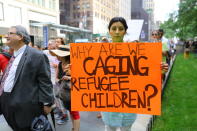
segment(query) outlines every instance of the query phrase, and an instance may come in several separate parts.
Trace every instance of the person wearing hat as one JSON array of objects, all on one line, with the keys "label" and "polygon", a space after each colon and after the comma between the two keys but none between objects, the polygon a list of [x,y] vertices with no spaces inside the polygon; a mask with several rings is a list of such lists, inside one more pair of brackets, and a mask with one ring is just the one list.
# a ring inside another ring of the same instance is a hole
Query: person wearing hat
[{"label": "person wearing hat", "polygon": [[[67,111],[64,106],[62,102],[59,97],[58,98],[56,94],[55,96],[57,97],[55,97],[57,110],[56,109],[55,115],[56,113],[55,118],[58,120],[55,122],[59,125],[65,124],[68,119],[68,115]],[[64,47],[65,45],[60,44],[60,45],[57,46],[56,44],[56,40],[55,42],[55,48],[53,51],[51,50],[50,49],[50,53],[52,56],[58,57],[58,60],[59,61],[61,61],[61,57],[60,57],[59,58],[57,54],[61,55],[60,56],[62,56],[66,55],[66,56],[69,54],[65,54],[64,49],[60,47]],[[54,90],[55,95],[56,93],[57,95],[59,90],[59,86],[60,86],[58,82],[56,82]],[[62,69],[61,68],[60,66],[58,70],[58,66],[57,65],[56,74],[55,72],[56,78],[56,79],[59,79],[59,77],[57,78],[57,75],[59,71],[57,71]],[[69,48],[70,47],[66,46],[68,48],[68,49],[65,50],[69,51],[69,49]],[[60,63],[59,66],[61,65]]]},{"label": "person wearing hat", "polygon": [[71,106],[70,83],[71,76],[70,69],[70,50],[69,46],[65,45],[59,45],[58,49],[54,50],[51,50],[51,51],[57,58],[60,62],[58,66],[58,71],[57,76],[59,80],[58,82],[60,85],[60,90],[58,94],[63,103],[65,108],[69,110],[73,126],[72,131],[79,131],[80,125],[80,116],[78,111],[71,111]]}]

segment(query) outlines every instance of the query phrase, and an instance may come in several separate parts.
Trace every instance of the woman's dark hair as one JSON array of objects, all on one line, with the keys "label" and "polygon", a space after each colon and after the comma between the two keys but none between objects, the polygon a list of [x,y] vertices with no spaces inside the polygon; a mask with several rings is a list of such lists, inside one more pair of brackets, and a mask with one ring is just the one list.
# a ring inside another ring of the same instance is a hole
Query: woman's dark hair
[{"label": "woman's dark hair", "polygon": [[65,56],[64,59],[70,63],[70,54],[69,56]]},{"label": "woman's dark hair", "polygon": [[126,32],[128,28],[128,26],[125,19],[122,17],[113,17],[110,21],[108,27],[109,31],[113,23],[117,22],[121,22],[123,25],[125,29]]},{"label": "woman's dark hair", "polygon": [[60,39],[61,41],[61,45],[65,45],[64,39],[62,37],[58,37],[55,39]]}]

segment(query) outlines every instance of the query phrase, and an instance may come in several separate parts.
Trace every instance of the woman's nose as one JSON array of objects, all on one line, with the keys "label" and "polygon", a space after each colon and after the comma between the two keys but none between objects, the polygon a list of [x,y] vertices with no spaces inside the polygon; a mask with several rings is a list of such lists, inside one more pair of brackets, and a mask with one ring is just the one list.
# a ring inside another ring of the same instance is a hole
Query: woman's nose
[{"label": "woman's nose", "polygon": [[119,33],[119,29],[115,29],[117,30],[114,32]]}]

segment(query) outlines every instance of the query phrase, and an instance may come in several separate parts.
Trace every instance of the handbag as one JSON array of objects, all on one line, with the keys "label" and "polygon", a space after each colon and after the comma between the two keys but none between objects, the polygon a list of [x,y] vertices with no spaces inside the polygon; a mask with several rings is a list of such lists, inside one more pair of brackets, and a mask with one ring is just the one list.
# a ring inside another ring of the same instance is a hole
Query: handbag
[{"label": "handbag", "polygon": [[39,117],[35,117],[31,125],[31,131],[53,131],[52,127],[49,121],[46,117],[47,116],[41,115]]},{"label": "handbag", "polygon": [[66,109],[70,110],[71,104],[71,96],[70,81],[68,80],[62,80],[60,84],[59,96],[63,103]]}]

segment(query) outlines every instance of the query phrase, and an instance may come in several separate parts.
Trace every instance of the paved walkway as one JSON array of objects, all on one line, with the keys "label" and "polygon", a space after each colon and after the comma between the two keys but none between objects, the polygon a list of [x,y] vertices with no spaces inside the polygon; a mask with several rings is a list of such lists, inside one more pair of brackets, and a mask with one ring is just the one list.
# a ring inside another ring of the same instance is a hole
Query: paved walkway
[{"label": "paved walkway", "polygon": [[[98,112],[81,112],[81,127],[80,131],[104,131],[104,125],[101,119],[97,119],[96,116]],[[150,116],[151,115],[140,115],[140,113],[137,117],[137,119],[132,128],[132,131],[146,131],[146,126],[148,123]],[[71,131],[71,121],[69,120],[66,124],[62,125],[56,125],[57,129],[57,131]],[[0,116],[0,131],[12,131],[5,121],[3,117],[4,116]]]}]

